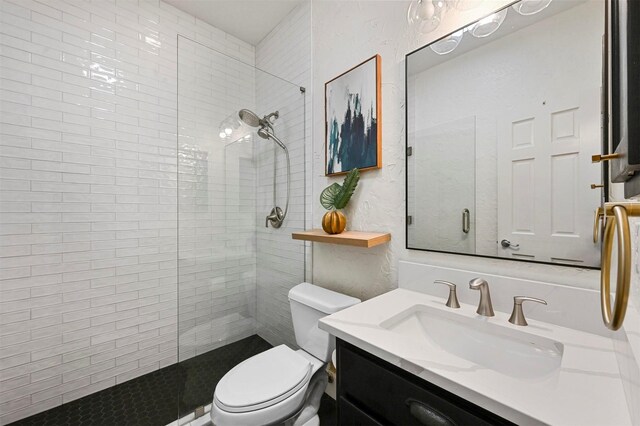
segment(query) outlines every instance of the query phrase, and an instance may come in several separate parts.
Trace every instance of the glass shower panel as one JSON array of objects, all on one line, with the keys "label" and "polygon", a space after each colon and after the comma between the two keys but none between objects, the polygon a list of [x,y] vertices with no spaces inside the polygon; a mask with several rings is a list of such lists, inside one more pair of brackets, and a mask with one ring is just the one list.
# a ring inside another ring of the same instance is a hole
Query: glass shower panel
[{"label": "glass shower panel", "polygon": [[291,232],[305,230],[305,115],[304,88],[292,87],[290,83],[276,78],[266,73],[258,72],[256,76],[256,107],[258,111],[267,113],[279,110],[279,118],[273,126],[278,137],[284,141],[288,148],[291,162],[290,195],[287,218],[280,229],[264,226],[265,218],[273,206],[273,182],[275,177],[277,191],[275,203],[284,208],[287,173],[286,166],[286,159],[280,148],[263,140],[256,146],[257,182],[257,313],[258,334],[273,345],[286,344],[292,347],[296,346],[288,299],[288,290],[305,280],[305,246],[303,241],[291,239]]},{"label": "glass shower panel", "polygon": [[[180,379],[180,413],[182,417],[203,406],[207,412],[216,385],[223,375],[241,361],[282,342],[294,342],[287,297],[288,288],[304,280],[305,244],[291,239],[291,231],[304,229],[305,164],[304,159],[304,92],[299,87],[195,41],[179,36],[178,42],[178,348]],[[287,172],[285,151],[264,134],[258,135],[258,128],[239,121],[240,109],[252,110],[260,118],[278,110],[278,118],[272,118],[270,131],[288,147],[291,164],[290,199],[286,218],[280,228],[265,227],[265,219],[274,206],[274,181],[276,204],[285,211],[287,194]]]}]

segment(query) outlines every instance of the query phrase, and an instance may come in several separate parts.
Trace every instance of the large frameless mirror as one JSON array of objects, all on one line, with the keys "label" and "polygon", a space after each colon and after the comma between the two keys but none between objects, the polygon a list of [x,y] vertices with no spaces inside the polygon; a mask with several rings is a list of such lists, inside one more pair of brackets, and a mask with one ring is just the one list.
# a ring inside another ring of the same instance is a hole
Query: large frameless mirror
[{"label": "large frameless mirror", "polygon": [[406,61],[407,133],[407,248],[495,257],[595,268],[600,266],[600,245],[593,242],[593,212],[601,204],[601,165],[591,163],[591,155],[601,152],[602,39],[605,25],[604,4],[598,0],[522,0],[407,55]]}]

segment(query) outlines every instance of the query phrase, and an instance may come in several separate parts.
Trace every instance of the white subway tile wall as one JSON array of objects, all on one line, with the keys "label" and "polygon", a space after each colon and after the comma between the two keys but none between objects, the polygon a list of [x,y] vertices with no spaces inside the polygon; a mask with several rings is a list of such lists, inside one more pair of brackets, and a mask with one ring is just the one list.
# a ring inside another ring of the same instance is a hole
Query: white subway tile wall
[{"label": "white subway tile wall", "polygon": [[[253,64],[255,48],[158,0],[0,0],[0,171],[0,335],[0,424],[5,424],[109,387],[177,361],[177,174],[176,129],[177,33],[181,34],[249,64]],[[198,184],[211,183],[211,200],[204,210],[202,240],[227,234],[228,228],[243,226],[240,218],[233,222],[219,221],[217,215],[232,216],[233,212],[251,208],[252,172],[231,178],[237,201],[225,211],[224,184],[217,170],[225,167],[224,159],[205,157],[221,153],[205,150],[191,153],[194,168],[208,161],[208,173]],[[255,273],[255,260],[248,258],[219,260],[210,249],[207,254],[189,252],[181,261],[188,270],[188,260],[197,259],[193,274],[209,281],[210,288],[191,287],[194,292],[222,288],[225,302],[237,296],[236,308],[256,302],[245,296]],[[252,319],[236,317],[245,309],[233,308],[224,323],[243,334],[254,328]],[[225,89],[238,98],[251,97],[253,88],[235,83]],[[239,151],[233,154],[236,170],[252,167],[251,156]],[[206,311],[221,301],[211,294],[199,299],[194,309]],[[206,330],[203,349],[220,337]],[[244,230],[229,245],[251,238]],[[213,61],[194,65],[205,73]],[[222,281],[207,273],[221,270]],[[181,295],[181,307],[191,306]],[[214,70],[210,78],[218,78],[221,71]],[[211,95],[220,95],[210,85]]]},{"label": "white subway tile wall", "polygon": [[283,344],[296,345],[287,292],[294,286],[305,280],[311,281],[311,244],[292,240],[291,233],[311,226],[311,179],[305,179],[311,172],[311,149],[304,149],[311,146],[311,1],[305,1],[297,7],[266,37],[256,47],[256,67],[285,79],[305,88],[304,96],[299,89],[287,89],[285,84],[270,80],[270,84],[262,84],[262,79],[268,78],[261,74],[257,74],[256,101],[258,110],[267,113],[279,107],[281,118],[276,126],[277,135],[287,144],[291,158],[291,198],[288,218],[280,229],[266,228],[260,225],[272,207],[273,156],[276,151],[276,169],[278,196],[277,201],[282,208],[284,203],[286,166],[284,155],[269,144],[258,145],[257,166],[258,186],[257,217],[258,226],[257,233],[257,308],[258,334],[273,345]]}]

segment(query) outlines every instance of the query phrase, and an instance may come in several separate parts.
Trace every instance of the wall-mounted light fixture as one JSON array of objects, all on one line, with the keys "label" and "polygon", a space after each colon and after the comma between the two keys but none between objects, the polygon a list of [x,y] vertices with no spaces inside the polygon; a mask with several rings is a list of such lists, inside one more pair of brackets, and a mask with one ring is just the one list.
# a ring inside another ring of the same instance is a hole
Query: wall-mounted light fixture
[{"label": "wall-mounted light fixture", "polygon": [[509,9],[505,9],[481,19],[467,27],[466,30],[473,36],[477,38],[483,38],[489,36],[498,30],[504,21],[507,15]]},{"label": "wall-mounted light fixture", "polygon": [[458,46],[464,35],[464,29],[456,32],[431,45],[430,47],[432,51],[440,55],[447,54],[451,52]]},{"label": "wall-mounted light fixture", "polygon": [[220,139],[226,142],[232,142],[237,141],[248,136],[250,137],[250,133],[240,121],[236,112],[227,117],[220,123],[219,128],[219,135]]},{"label": "wall-mounted light fixture", "polygon": [[[427,34],[437,29],[443,20],[448,9],[468,10],[479,5],[483,0],[414,0],[410,3],[407,13],[408,24],[414,27],[422,34]],[[497,31],[503,23],[508,13],[508,7],[500,11],[485,17],[431,45],[431,50],[440,55],[447,54],[455,50],[462,40],[466,32],[477,38],[488,37]],[[552,0],[522,0],[512,6],[513,10],[524,16],[532,15],[540,12],[548,7]]]},{"label": "wall-mounted light fixture", "polygon": [[474,8],[479,6],[484,0],[454,0],[452,2],[455,9],[462,11],[470,10]]},{"label": "wall-mounted light fixture", "polygon": [[525,16],[535,14],[540,12],[548,7],[553,0],[522,0],[511,7],[518,13]]},{"label": "wall-mounted light fixture", "polygon": [[447,9],[449,7],[448,0],[415,0],[410,3],[407,13],[407,20],[410,25],[417,27],[418,31],[423,34],[426,34],[433,31],[438,28]]}]

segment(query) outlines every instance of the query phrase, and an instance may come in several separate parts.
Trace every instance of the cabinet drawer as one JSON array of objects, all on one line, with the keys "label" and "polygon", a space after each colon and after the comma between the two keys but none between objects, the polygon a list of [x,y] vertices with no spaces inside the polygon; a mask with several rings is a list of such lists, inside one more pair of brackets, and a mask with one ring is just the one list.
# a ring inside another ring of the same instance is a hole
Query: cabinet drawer
[{"label": "cabinet drawer", "polygon": [[385,424],[408,425],[471,425],[476,426],[496,424],[500,425],[512,423],[459,397],[357,348],[343,341],[338,341],[338,391],[341,411],[343,399],[354,404],[373,418],[383,420]]},{"label": "cabinet drawer", "polygon": [[383,425],[366,413],[344,398],[341,398],[339,402],[338,424],[344,426],[383,426]]}]

